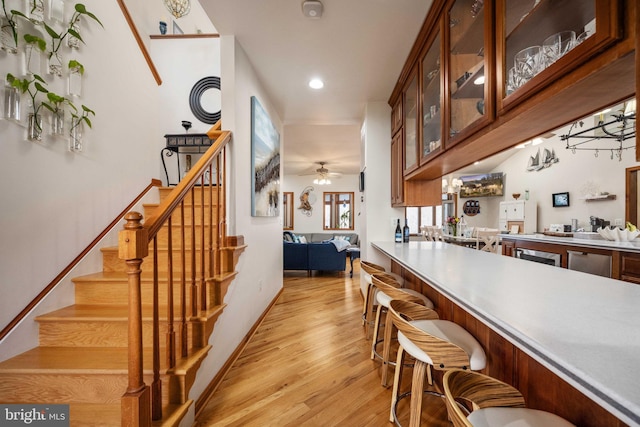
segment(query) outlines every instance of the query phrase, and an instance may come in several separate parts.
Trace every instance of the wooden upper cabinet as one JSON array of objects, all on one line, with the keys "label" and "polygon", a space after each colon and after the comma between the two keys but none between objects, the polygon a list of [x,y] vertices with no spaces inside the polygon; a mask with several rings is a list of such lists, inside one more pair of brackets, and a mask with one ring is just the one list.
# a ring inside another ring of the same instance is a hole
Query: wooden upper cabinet
[{"label": "wooden upper cabinet", "polygon": [[444,111],[448,111],[448,141],[444,147],[448,148],[488,124],[493,118],[493,59],[494,45],[492,39],[493,29],[492,12],[493,2],[476,0],[456,0],[448,3],[445,15],[448,30],[445,42],[448,55],[446,61],[448,96]]},{"label": "wooden upper cabinet", "polygon": [[402,113],[402,97],[399,97],[395,103],[392,109],[391,118],[391,136],[394,136],[402,127],[403,116]]},{"label": "wooden upper cabinet", "polygon": [[444,82],[442,70],[442,65],[441,30],[435,33],[431,43],[422,55],[421,66],[421,87],[422,100],[421,105],[422,127],[422,132],[420,140],[420,163],[423,164],[442,150],[443,116],[443,101],[442,97]]},{"label": "wooden upper cabinet", "polygon": [[391,202],[392,206],[402,206],[404,202],[404,189],[403,166],[403,132],[401,130],[393,136],[391,146]]},{"label": "wooden upper cabinet", "polygon": [[503,112],[527,99],[533,94],[584,63],[591,57],[617,41],[622,35],[621,5],[619,0],[496,0],[496,47],[498,63],[497,83],[498,113]]},{"label": "wooden upper cabinet", "polygon": [[410,173],[418,167],[418,149],[419,125],[418,102],[419,98],[417,68],[415,67],[403,92],[403,122],[404,144],[404,174]]}]

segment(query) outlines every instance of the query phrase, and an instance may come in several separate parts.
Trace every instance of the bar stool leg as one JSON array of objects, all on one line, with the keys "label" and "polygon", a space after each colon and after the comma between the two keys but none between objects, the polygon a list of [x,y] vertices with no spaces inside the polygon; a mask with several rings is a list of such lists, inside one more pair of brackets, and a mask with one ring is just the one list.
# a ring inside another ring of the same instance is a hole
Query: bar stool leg
[{"label": "bar stool leg", "polygon": [[373,335],[372,340],[371,353],[370,357],[373,361],[375,359],[376,347],[377,344],[379,331],[380,321],[381,314],[384,308],[379,303],[377,308],[375,321],[373,329]]},{"label": "bar stool leg", "polygon": [[370,284],[369,283],[366,294],[364,297],[363,307],[362,314],[362,325],[365,326],[367,319],[367,311],[371,290],[372,285]]},{"label": "bar stool leg", "polygon": [[401,345],[398,350],[396,362],[396,367],[394,375],[393,389],[392,393],[391,402],[390,415],[389,422],[395,422],[395,407],[398,399],[401,379],[403,367],[404,360],[404,356],[405,352]]},{"label": "bar stool leg", "polygon": [[375,323],[371,320],[374,316],[375,306],[375,299],[376,289],[374,285],[370,286],[366,316],[365,325],[365,329],[366,339],[370,339],[372,334],[372,325]]},{"label": "bar stool leg", "polygon": [[424,388],[424,381],[427,368],[427,364],[421,361],[417,360],[415,361],[412,382],[412,387],[410,417],[409,427],[420,427],[422,410],[422,403]]},{"label": "bar stool leg", "polygon": [[381,373],[381,385],[384,387],[388,387],[388,383],[387,379],[388,375],[388,368],[390,364],[391,343],[393,332],[393,325],[392,318],[388,312],[385,320],[384,339],[383,345],[382,364],[383,362]]}]

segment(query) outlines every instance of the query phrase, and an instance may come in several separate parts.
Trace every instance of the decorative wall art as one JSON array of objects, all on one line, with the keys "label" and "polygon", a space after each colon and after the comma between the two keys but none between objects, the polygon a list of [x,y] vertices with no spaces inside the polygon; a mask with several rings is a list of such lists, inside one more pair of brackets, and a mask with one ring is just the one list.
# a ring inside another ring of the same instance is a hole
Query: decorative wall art
[{"label": "decorative wall art", "polygon": [[252,191],[251,198],[252,216],[279,216],[280,171],[280,142],[279,135],[267,113],[263,108],[257,98],[254,95],[251,99],[251,125],[252,177]]},{"label": "decorative wall art", "polygon": [[313,210],[312,205],[315,201],[315,195],[311,193],[315,189],[311,186],[307,186],[301,193],[300,198],[299,196],[300,202],[300,206],[297,208],[305,215],[309,217],[312,215]]},{"label": "decorative wall art", "polygon": [[545,148],[541,153],[539,148],[535,156],[530,156],[526,170],[529,171],[539,171],[543,169],[547,168],[558,162],[559,160],[555,153],[553,149],[550,150]]},{"label": "decorative wall art", "polygon": [[[209,76],[203,78],[196,82],[191,90],[189,97],[189,103],[191,111],[197,119],[207,124],[216,124],[221,118],[220,103],[221,105],[220,92],[221,86],[220,77],[214,76]],[[205,98],[212,102],[203,102],[203,95],[211,89],[215,89],[219,92],[212,97],[207,95]],[[216,105],[213,108],[210,104]]]},{"label": "decorative wall art", "polygon": [[460,179],[462,182],[459,195],[460,198],[471,198],[480,197],[499,196],[503,196],[504,180],[503,173],[499,172],[495,173],[491,173],[467,176],[461,176]]}]

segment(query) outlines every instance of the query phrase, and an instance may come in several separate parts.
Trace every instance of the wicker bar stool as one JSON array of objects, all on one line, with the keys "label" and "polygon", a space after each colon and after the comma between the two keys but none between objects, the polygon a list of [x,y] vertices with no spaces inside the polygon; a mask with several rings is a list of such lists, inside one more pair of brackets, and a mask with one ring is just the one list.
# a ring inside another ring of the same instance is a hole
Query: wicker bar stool
[{"label": "wicker bar stool", "polygon": [[[475,372],[454,369],[444,373],[443,384],[448,414],[450,419],[455,427],[490,427],[513,426],[532,427],[536,426],[555,427],[569,427],[575,425],[558,416],[548,412],[526,408],[524,398],[518,390],[511,386],[494,378]],[[465,414],[461,407],[461,403],[471,408],[469,415]]]},{"label": "wicker bar stool", "polygon": [[[371,331],[374,324],[374,307],[376,304],[375,291],[375,287],[372,286],[371,274],[382,272],[386,272],[385,268],[371,262],[361,260],[361,271],[363,271],[363,277],[368,288],[364,292],[364,302],[362,318],[362,323],[365,327],[366,338],[370,340],[372,333]],[[387,271],[387,274],[393,275],[401,286],[404,282],[401,276]]]},{"label": "wicker bar stool", "polygon": [[[377,308],[373,333],[371,359],[378,357],[382,360],[381,381],[382,386],[387,387],[388,365],[395,366],[395,362],[390,361],[391,342],[393,333],[393,324],[388,313],[385,317],[384,335],[383,339],[378,339],[380,327],[380,321],[382,313],[388,311],[389,304],[391,300],[399,300],[410,301],[419,304],[428,308],[433,309],[434,305],[432,301],[424,295],[415,290],[402,288],[394,277],[386,273],[374,273],[372,276],[372,284],[377,290],[376,294]],[[377,345],[383,342],[383,351],[381,356],[377,351]]]},{"label": "wicker bar stool", "polygon": [[[416,427],[420,426],[423,393],[429,393],[442,397],[443,393],[424,391],[424,382],[426,374],[429,384],[433,384],[431,373],[431,368],[439,370],[460,369],[482,370],[486,364],[486,356],[484,350],[474,337],[462,327],[453,322],[438,319],[434,311],[409,301],[392,300],[389,305],[389,311],[393,323],[398,330],[398,338],[399,346],[395,372],[390,414],[390,421],[398,423],[396,409],[399,400],[410,395],[411,399],[410,408],[410,427]],[[398,396],[405,352],[415,359],[413,371],[411,391]]]}]

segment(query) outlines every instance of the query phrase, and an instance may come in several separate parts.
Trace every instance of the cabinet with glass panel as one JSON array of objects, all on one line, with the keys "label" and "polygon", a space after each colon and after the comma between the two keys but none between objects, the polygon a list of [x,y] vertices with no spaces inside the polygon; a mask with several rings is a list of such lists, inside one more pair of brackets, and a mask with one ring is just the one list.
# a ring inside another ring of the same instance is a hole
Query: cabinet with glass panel
[{"label": "cabinet with glass panel", "polygon": [[448,25],[448,36],[446,44],[448,48],[448,107],[449,112],[448,121],[449,138],[447,148],[484,126],[491,120],[493,111],[491,93],[493,80],[484,76],[491,76],[492,68],[493,47],[490,36],[492,28],[492,2],[480,0],[456,0],[449,3],[446,14]]},{"label": "cabinet with glass panel", "polygon": [[421,112],[422,116],[421,157],[421,164],[423,163],[442,149],[442,90],[443,82],[441,68],[441,41],[440,32],[437,32],[425,53],[422,60],[422,108]]},{"label": "cabinet with glass panel", "polygon": [[404,146],[404,175],[410,173],[418,167],[418,129],[419,119],[418,110],[418,98],[419,100],[417,68],[415,66],[403,93],[403,108],[402,106],[403,118]]},{"label": "cabinet with glass panel", "polygon": [[496,6],[497,26],[497,56],[499,64],[499,82],[497,90],[498,110],[505,110],[529,98],[532,94],[583,63],[590,57],[616,41],[621,33],[620,10],[620,1],[613,0],[498,0]]}]

